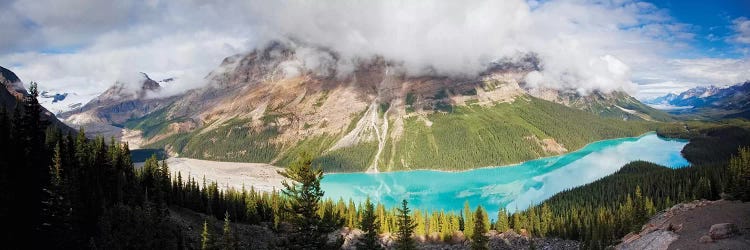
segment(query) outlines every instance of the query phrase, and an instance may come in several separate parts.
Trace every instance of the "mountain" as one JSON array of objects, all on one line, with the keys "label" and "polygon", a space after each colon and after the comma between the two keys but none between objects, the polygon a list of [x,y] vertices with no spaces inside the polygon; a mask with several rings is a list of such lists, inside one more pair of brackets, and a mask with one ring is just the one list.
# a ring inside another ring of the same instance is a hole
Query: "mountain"
[{"label": "mountain", "polygon": [[[98,96],[81,107],[59,114],[58,117],[62,119],[71,126],[83,128],[92,135],[102,135],[106,137],[115,137],[119,139],[123,136],[122,124],[129,120],[141,117],[174,101],[174,98],[149,98],[149,95],[154,94],[159,92],[161,88],[160,84],[144,73],[140,73],[142,79],[139,83],[138,87],[133,88],[125,83],[118,82]],[[127,134],[128,130],[123,132]]]},{"label": "mountain", "polygon": [[[0,84],[2,84],[2,88],[0,88],[0,107],[4,109],[9,113],[13,113],[13,111],[17,105],[28,93],[24,88],[23,83],[19,77],[13,72],[5,68],[0,66]],[[65,132],[73,132],[75,131],[56,118],[54,114],[42,107],[42,118],[51,123],[51,125],[61,129]]]},{"label": "mountain", "polygon": [[732,118],[737,117],[746,118],[750,118],[750,81],[722,88],[713,86],[692,88],[679,94],[675,94],[671,93],[645,102],[655,106],[671,106],[670,114],[695,115],[710,118]]},{"label": "mountain", "polygon": [[522,80],[526,74],[540,67],[539,60],[532,54],[517,60],[499,60],[477,77],[453,77],[434,74],[410,75],[399,63],[380,58],[350,62],[339,61],[336,51],[290,43],[275,42],[249,53],[226,58],[219,67],[205,78],[206,86],[177,96],[158,99],[145,99],[137,95],[126,98],[107,98],[118,91],[114,88],[80,109],[63,115],[67,122],[74,123],[83,120],[139,132],[138,142],[145,147],[166,149],[171,155],[225,161],[261,162],[284,165],[303,150],[320,156],[314,160],[328,171],[386,171],[423,168],[458,169],[507,164],[575,150],[592,141],[600,139],[636,135],[649,130],[647,123],[637,121],[669,120],[669,116],[643,104],[623,92],[599,93],[584,96],[572,91],[527,88]]}]

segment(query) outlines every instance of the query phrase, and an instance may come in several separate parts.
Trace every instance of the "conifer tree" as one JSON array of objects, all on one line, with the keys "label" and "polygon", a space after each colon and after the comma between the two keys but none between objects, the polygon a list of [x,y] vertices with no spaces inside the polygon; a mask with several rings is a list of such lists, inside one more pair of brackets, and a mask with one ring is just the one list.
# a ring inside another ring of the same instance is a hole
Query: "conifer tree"
[{"label": "conifer tree", "polygon": [[464,222],[463,226],[463,230],[464,234],[467,238],[471,238],[473,236],[474,228],[473,229],[474,221],[474,217],[470,208],[470,206],[468,200],[464,202],[463,216]]},{"label": "conifer tree", "polygon": [[498,212],[497,220],[496,222],[495,229],[499,232],[504,232],[510,229],[509,217],[507,212],[504,208],[500,208]]},{"label": "conifer tree", "polygon": [[553,215],[551,210],[547,204],[548,203],[544,203],[541,208],[540,217],[540,223],[539,230],[538,234],[543,237],[546,236],[553,224]]},{"label": "conifer tree", "polygon": [[402,202],[402,206],[398,210],[398,228],[396,244],[396,249],[403,250],[411,250],[416,249],[416,245],[414,240],[412,237],[414,230],[415,226],[410,216],[410,210],[408,207],[408,202],[404,199]]},{"label": "conifer tree", "polygon": [[516,212],[512,214],[511,218],[512,223],[512,227],[516,233],[520,233],[522,228],[523,229],[524,229],[524,225],[522,223],[523,219],[520,212]]},{"label": "conifer tree", "polygon": [[283,176],[291,180],[291,183],[287,181],[282,182],[284,188],[283,192],[289,199],[289,207],[285,208],[293,216],[291,222],[296,226],[291,248],[302,249],[309,249],[324,248],[327,242],[326,235],[334,230],[325,226],[318,212],[318,205],[324,193],[320,186],[320,182],[323,177],[322,169],[312,167],[312,157],[304,152],[299,158],[286,169],[278,172]]},{"label": "conifer tree", "polygon": [[731,157],[729,165],[729,192],[733,194],[738,199],[745,201],[750,201],[750,147],[743,147],[738,149],[738,154],[732,157]]},{"label": "conifer tree", "polygon": [[226,211],[224,217],[223,232],[223,236],[222,241],[223,249],[237,249],[237,244],[231,229],[231,225],[230,214]]},{"label": "conifer tree", "polygon": [[426,221],[424,216],[422,212],[418,209],[414,211],[414,218],[416,226],[415,229],[415,236],[422,236],[426,235]]},{"label": "conifer tree", "polygon": [[361,225],[362,225],[361,229],[364,233],[357,245],[357,249],[371,250],[382,249],[378,237],[378,230],[379,228],[373,205],[368,197],[365,202],[364,207],[363,215]]},{"label": "conifer tree", "polygon": [[474,215],[473,225],[470,225],[470,227],[473,227],[473,234],[471,238],[472,242],[471,243],[471,248],[474,250],[484,250],[489,249],[488,243],[490,239],[484,234],[487,232],[486,223],[486,213],[480,204],[477,208]]},{"label": "conifer tree", "polygon": [[348,204],[348,206],[346,210],[347,214],[346,216],[347,222],[347,226],[350,228],[354,228],[356,227],[358,223],[357,218],[357,208],[352,199],[350,197]]},{"label": "conifer tree", "polygon": [[201,236],[201,248],[202,250],[206,250],[213,249],[213,245],[214,245],[213,241],[213,237],[211,234],[209,227],[207,223],[207,220],[204,220],[203,226],[203,230]]}]

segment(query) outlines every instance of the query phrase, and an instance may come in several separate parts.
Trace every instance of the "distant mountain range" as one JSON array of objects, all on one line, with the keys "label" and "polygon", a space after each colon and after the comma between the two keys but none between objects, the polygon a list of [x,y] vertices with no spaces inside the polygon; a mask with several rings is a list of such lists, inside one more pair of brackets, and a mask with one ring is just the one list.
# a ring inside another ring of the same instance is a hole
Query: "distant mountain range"
[{"label": "distant mountain range", "polygon": [[703,116],[709,118],[732,118],[737,117],[750,118],[750,81],[726,87],[721,88],[713,86],[703,86],[693,88],[678,94],[672,93],[649,100],[644,102],[654,107],[666,110],[672,114]]},{"label": "distant mountain range", "polygon": [[[162,108],[174,101],[175,97],[165,98],[147,98],[148,94],[156,93],[161,90],[161,85],[156,81],[152,79],[145,73],[140,73],[142,80],[139,87],[134,89],[127,88],[125,83],[117,82],[111,87],[101,94],[84,105],[76,107],[69,111],[58,114],[59,118],[64,119],[66,123],[73,127],[86,129],[87,134],[119,138],[123,137],[123,129],[122,124],[129,120],[142,117],[157,109]],[[161,82],[171,81],[174,79],[170,78]]]},{"label": "distant mountain range", "polygon": [[594,140],[636,135],[651,129],[646,123],[629,121],[670,121],[670,116],[646,105],[623,92],[596,92],[583,96],[572,90],[529,88],[523,80],[527,73],[540,69],[540,61],[533,53],[516,60],[499,60],[480,75],[472,77],[454,77],[431,75],[411,76],[397,63],[380,57],[354,63],[351,74],[339,74],[337,53],[328,49],[291,43],[274,42],[248,53],[227,57],[218,68],[205,77],[205,87],[167,98],[154,98],[147,93],[159,91],[159,83],[145,76],[140,90],[127,92],[118,83],[84,106],[59,116],[72,126],[120,137],[143,147],[165,149],[170,155],[224,161],[263,162],[283,166],[303,151],[318,155],[315,161],[327,171],[386,171],[423,168],[460,169],[512,163],[574,150]]}]

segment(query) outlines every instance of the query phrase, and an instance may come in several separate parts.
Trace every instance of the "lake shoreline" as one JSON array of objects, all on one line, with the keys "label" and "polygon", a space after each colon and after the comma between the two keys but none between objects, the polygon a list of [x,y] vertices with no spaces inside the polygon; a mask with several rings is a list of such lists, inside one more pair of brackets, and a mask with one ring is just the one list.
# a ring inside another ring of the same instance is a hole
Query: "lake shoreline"
[{"label": "lake shoreline", "polygon": [[606,141],[628,139],[628,138],[632,139],[641,138],[648,135],[652,134],[656,134],[658,137],[670,140],[676,140],[687,141],[689,140],[678,138],[672,138],[659,136],[655,131],[648,131],[637,136],[625,137],[614,138],[610,139],[599,140],[588,143],[580,148],[576,150],[567,152],[560,154],[525,160],[520,162],[503,165],[484,166],[480,167],[471,168],[462,170],[450,170],[438,169],[420,168],[407,170],[403,170],[380,172],[374,173],[362,171],[356,172],[324,172],[324,176],[326,175],[349,174],[357,173],[372,174],[384,174],[391,173],[408,172],[431,171],[437,172],[452,173],[458,173],[482,169],[500,168],[504,168],[517,166],[525,163],[530,161],[534,161],[547,159],[573,153],[580,151],[593,144],[602,142]]}]

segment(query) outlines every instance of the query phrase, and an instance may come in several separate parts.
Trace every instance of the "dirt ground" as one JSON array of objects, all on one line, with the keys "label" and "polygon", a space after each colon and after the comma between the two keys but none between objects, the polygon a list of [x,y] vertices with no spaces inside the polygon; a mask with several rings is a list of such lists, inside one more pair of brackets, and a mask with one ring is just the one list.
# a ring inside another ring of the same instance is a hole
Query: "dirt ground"
[{"label": "dirt ground", "polygon": [[[676,215],[667,221],[673,225],[677,225],[682,224],[682,230],[678,230],[679,238],[670,245],[668,249],[678,249],[682,250],[693,249],[750,249],[750,202],[726,201],[718,201],[712,204],[686,211]],[[740,229],[740,234],[731,238],[719,240],[711,243],[699,243],[698,240],[701,236],[707,235],[711,226],[720,223],[734,223]]]},{"label": "dirt ground", "polygon": [[220,188],[232,187],[237,189],[241,189],[243,185],[249,190],[251,186],[260,191],[266,191],[279,190],[283,188],[281,183],[284,178],[276,172],[283,169],[268,164],[258,163],[244,163],[224,162],[210,161],[186,158],[170,158],[166,160],[170,170],[173,174],[173,178],[177,176],[177,172],[181,173],[183,180],[186,180],[188,176],[193,176],[200,184],[205,176],[207,182],[216,181]]}]

